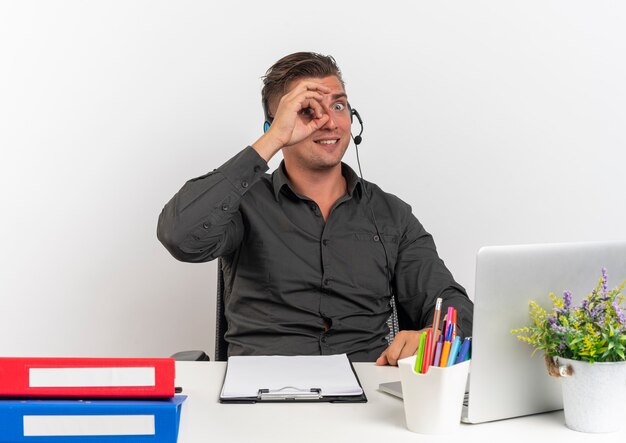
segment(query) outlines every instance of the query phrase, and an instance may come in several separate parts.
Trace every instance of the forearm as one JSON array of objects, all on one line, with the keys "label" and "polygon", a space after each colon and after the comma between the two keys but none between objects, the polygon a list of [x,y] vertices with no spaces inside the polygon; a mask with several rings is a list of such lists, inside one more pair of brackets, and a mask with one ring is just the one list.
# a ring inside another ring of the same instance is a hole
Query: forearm
[{"label": "forearm", "polygon": [[251,146],[259,155],[262,158],[268,163],[276,153],[282,149],[283,144],[280,140],[276,139],[270,131],[269,131],[264,134],[257,140]]},{"label": "forearm", "polygon": [[261,177],[268,168],[267,163],[249,146],[215,170],[203,176],[188,181],[181,189],[165,206],[160,214],[157,229],[157,237],[174,257],[182,261],[195,262],[208,261],[232,251],[237,247],[243,236],[241,218],[239,211],[240,202],[244,195]]}]

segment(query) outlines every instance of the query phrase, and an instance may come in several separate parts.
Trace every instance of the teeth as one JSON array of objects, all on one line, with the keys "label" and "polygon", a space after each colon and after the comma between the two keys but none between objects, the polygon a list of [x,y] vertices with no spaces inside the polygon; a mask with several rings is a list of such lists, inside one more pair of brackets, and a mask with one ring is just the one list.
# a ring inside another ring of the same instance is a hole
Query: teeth
[{"label": "teeth", "polygon": [[336,140],[321,140],[316,143],[328,145],[333,144],[334,144],[338,141]]}]

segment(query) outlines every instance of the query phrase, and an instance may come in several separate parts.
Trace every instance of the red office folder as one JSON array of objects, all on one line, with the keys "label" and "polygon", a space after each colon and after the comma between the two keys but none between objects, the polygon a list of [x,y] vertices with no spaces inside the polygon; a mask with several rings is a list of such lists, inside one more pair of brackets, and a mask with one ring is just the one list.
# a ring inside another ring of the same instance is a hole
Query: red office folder
[{"label": "red office folder", "polygon": [[87,397],[100,398],[107,397],[130,398],[143,398],[170,397],[174,396],[175,360],[171,358],[42,358],[0,357],[0,396],[9,397]]}]

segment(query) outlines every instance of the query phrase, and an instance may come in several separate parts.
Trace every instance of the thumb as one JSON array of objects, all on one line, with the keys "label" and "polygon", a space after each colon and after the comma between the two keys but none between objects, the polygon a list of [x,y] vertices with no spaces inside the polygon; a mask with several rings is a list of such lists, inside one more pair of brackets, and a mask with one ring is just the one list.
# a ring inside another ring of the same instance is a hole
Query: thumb
[{"label": "thumb", "polygon": [[389,364],[386,353],[387,351],[385,350],[378,358],[376,361],[376,365],[380,366],[389,365]]},{"label": "thumb", "polygon": [[321,117],[317,118],[313,118],[307,125],[307,126],[311,131],[312,132],[319,129],[326,124],[330,117],[326,114],[323,114]]}]

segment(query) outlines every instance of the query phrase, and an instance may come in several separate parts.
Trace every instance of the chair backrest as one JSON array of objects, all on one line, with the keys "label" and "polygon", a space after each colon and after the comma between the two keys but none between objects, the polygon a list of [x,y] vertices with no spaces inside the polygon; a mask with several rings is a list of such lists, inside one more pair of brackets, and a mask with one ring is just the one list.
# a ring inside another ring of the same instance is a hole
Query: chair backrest
[{"label": "chair backrest", "polygon": [[222,259],[218,257],[217,268],[217,286],[216,309],[216,327],[215,350],[215,361],[226,361],[228,356],[228,344],[224,337],[227,330],[227,323],[224,310],[224,278],[222,268]]},{"label": "chair backrest", "polygon": [[389,328],[389,333],[386,337],[388,344],[391,344],[396,335],[399,331],[399,325],[398,316],[395,299],[395,296],[391,296],[390,303],[392,310],[391,316],[387,319],[387,324]]},{"label": "chair backrest", "polygon": [[[224,311],[224,277],[222,269],[222,259],[218,258],[216,309],[216,330],[215,353],[215,361],[227,361],[228,357],[228,344],[224,337],[227,330],[227,323]],[[395,297],[391,297],[390,304],[393,311],[387,321],[389,329],[389,333],[386,337],[387,342],[390,344],[399,330],[398,312],[396,306]]]}]

